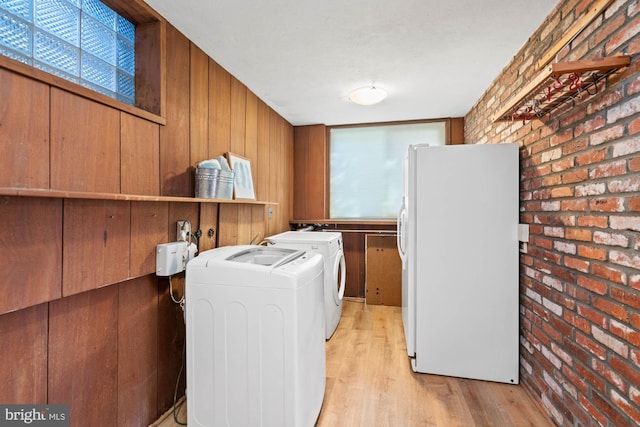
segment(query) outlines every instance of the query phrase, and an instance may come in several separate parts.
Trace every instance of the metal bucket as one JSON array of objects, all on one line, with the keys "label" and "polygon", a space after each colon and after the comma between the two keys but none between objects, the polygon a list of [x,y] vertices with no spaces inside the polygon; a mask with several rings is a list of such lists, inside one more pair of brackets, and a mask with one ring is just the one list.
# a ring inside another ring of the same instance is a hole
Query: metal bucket
[{"label": "metal bucket", "polygon": [[198,198],[223,199],[232,199],[233,191],[233,186],[234,172],[219,169],[201,168],[196,167],[195,176],[195,197]]}]

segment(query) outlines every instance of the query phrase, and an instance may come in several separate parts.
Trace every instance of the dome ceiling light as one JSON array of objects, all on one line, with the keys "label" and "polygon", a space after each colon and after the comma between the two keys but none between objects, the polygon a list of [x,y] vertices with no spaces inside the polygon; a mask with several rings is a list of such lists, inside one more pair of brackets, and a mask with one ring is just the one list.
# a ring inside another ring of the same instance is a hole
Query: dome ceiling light
[{"label": "dome ceiling light", "polygon": [[360,105],[373,105],[378,103],[385,99],[388,93],[384,90],[373,86],[368,86],[357,89],[351,92],[348,97],[353,102]]}]

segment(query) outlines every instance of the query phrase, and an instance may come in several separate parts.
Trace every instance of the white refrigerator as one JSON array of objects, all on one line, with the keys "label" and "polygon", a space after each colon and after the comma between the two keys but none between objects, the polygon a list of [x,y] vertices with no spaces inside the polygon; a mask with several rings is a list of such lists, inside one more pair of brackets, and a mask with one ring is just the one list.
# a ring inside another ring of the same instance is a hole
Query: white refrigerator
[{"label": "white refrigerator", "polygon": [[413,371],[417,372],[517,384],[519,380],[519,256],[518,229],[519,207],[519,164],[517,143],[510,144],[437,146],[419,145],[410,146],[404,163],[404,197],[398,220],[398,248],[402,262],[402,313],[407,349]]}]

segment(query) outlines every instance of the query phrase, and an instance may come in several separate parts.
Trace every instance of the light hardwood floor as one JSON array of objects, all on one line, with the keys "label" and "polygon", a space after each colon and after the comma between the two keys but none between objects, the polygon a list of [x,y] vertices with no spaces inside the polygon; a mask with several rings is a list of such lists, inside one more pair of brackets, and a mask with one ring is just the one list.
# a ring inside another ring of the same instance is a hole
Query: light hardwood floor
[{"label": "light hardwood floor", "polygon": [[[331,339],[326,343],[327,359],[327,380],[324,403],[315,427],[411,427],[416,426],[459,427],[501,427],[520,426],[550,427],[555,425],[522,386],[412,373],[406,353],[400,308],[368,305],[355,301],[344,301],[343,315],[339,326]],[[170,414],[164,422],[155,424],[163,427],[176,426]],[[186,419],[184,411],[180,411],[179,419]]]}]

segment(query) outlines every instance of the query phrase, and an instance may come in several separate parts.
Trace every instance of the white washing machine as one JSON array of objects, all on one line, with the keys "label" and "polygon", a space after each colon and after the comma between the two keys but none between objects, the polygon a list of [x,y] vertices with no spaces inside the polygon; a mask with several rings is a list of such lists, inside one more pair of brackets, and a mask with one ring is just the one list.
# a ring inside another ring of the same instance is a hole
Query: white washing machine
[{"label": "white washing machine", "polygon": [[326,339],[331,338],[339,323],[342,312],[342,304],[345,288],[346,270],[342,239],[342,234],[338,232],[317,232],[288,231],[264,239],[270,244],[276,246],[302,250],[322,254],[324,258],[324,299],[325,303]]},{"label": "white washing machine", "polygon": [[203,252],[187,264],[185,298],[187,354],[187,413],[189,426],[224,426],[307,427],[315,424],[323,402],[326,375],[323,297],[323,261],[320,255],[297,250],[266,246],[246,245],[222,247]]}]

